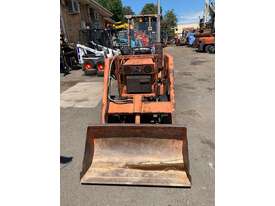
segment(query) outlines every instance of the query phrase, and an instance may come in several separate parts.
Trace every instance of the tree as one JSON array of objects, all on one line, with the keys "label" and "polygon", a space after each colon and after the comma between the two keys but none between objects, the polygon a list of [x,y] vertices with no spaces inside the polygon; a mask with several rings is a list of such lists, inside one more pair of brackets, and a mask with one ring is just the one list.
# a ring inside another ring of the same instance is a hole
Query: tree
[{"label": "tree", "polygon": [[110,2],[109,9],[113,14],[113,17],[112,17],[115,21],[119,21],[123,20],[124,16],[123,18],[123,8],[121,0],[111,0],[113,1],[108,1]]},{"label": "tree", "polygon": [[156,5],[152,3],[149,3],[145,4],[141,12],[141,14],[157,14],[157,5]]},{"label": "tree", "polygon": [[163,19],[165,20],[169,27],[176,27],[177,25],[177,18],[175,14],[173,9],[171,10],[166,11],[166,12]]},{"label": "tree", "polygon": [[130,6],[124,6],[123,9],[123,15],[134,15],[135,13],[134,12]]},{"label": "tree", "polygon": [[98,2],[104,7],[113,13],[112,19],[116,21],[120,21],[123,20],[123,8],[121,0],[97,0],[97,2]]},{"label": "tree", "polygon": [[97,0],[98,4],[99,3],[104,7],[108,9],[108,5],[109,1],[107,0]]},{"label": "tree", "polygon": [[[141,12],[139,13],[143,15],[144,14],[156,14],[158,13],[157,9],[157,5],[152,3],[149,3],[145,4]],[[160,7],[161,12],[162,14],[162,7]]]},{"label": "tree", "polygon": [[162,29],[163,31],[167,32],[169,36],[174,36],[175,29],[174,31],[174,29],[177,25],[177,18],[175,14],[173,9],[171,10],[166,11],[166,12],[163,18],[161,23]]}]

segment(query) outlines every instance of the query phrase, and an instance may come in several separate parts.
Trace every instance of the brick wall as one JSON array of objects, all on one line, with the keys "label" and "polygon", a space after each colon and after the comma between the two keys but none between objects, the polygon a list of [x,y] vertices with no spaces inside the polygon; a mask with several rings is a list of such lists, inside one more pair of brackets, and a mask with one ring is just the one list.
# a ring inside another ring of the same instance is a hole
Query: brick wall
[{"label": "brick wall", "polygon": [[68,6],[69,0],[61,0],[60,2],[61,10],[61,14],[63,18],[64,25],[67,36],[69,42],[76,43],[80,41],[80,34],[81,24],[84,24],[84,21],[88,26],[90,23],[94,26],[96,21],[97,23],[97,27],[100,28],[105,28],[105,23],[104,18],[103,16],[99,14],[98,16],[98,20],[94,20],[94,13],[92,12],[98,12],[93,10],[89,11],[89,5],[80,3],[80,13],[74,14],[70,14],[68,8]]},{"label": "brick wall", "polygon": [[79,32],[81,28],[81,22],[89,23],[90,21],[88,9],[88,5],[84,4],[80,4],[80,13],[74,14],[70,14],[67,5],[69,1],[67,0],[62,0],[61,3],[61,10],[64,24],[67,36],[69,42],[77,43],[80,39]]},{"label": "brick wall", "polygon": [[90,23],[89,10],[88,12],[89,8],[86,4],[81,4],[80,6],[81,16],[81,20],[85,22],[86,24]]},{"label": "brick wall", "polygon": [[[79,34],[81,18],[80,13],[76,14],[69,14],[68,7],[67,9],[66,4],[63,4],[63,6],[61,2],[61,10],[64,24],[67,36],[69,42],[72,42],[77,43],[79,39]],[[66,3],[65,0],[64,3]]]}]

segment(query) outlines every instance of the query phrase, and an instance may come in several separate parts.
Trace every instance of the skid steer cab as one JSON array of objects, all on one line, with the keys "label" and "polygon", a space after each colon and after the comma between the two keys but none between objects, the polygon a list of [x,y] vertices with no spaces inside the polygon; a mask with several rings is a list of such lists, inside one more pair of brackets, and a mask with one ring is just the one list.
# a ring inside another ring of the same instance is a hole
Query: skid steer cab
[{"label": "skid steer cab", "polygon": [[129,28],[128,45],[129,53],[105,59],[104,78],[104,86],[102,102],[101,119],[101,124],[88,126],[83,164],[81,175],[81,184],[110,184],[160,186],[191,187],[191,177],[189,171],[189,165],[187,135],[187,129],[180,125],[175,124],[173,116],[175,105],[174,74],[173,57],[166,53],[164,55],[160,42],[156,42],[157,20],[157,15],[146,15],[142,16],[127,16]]}]

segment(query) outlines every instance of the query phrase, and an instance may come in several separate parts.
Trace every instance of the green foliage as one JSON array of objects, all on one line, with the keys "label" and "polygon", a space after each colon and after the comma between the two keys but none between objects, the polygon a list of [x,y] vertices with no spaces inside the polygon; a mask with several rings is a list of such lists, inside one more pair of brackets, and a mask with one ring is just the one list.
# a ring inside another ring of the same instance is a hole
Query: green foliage
[{"label": "green foliage", "polygon": [[152,3],[149,3],[145,4],[141,12],[141,14],[157,14],[157,5],[156,5]]},{"label": "green foliage", "polygon": [[109,7],[110,11],[114,14],[112,18],[116,21],[120,21],[123,20],[123,9],[121,0],[112,0],[110,1],[110,5]]},{"label": "green foliage", "polygon": [[123,9],[123,15],[134,15],[135,13],[134,12],[130,6],[124,6]]},{"label": "green foliage", "polygon": [[108,5],[109,1],[107,0],[97,0],[98,4],[99,3],[104,7],[108,9]]},{"label": "green foliage", "polygon": [[173,9],[171,10],[166,11],[166,12],[163,19],[165,20],[170,27],[175,27],[177,24],[177,18],[175,14]]},{"label": "green foliage", "polygon": [[121,0],[97,0],[97,2],[98,2],[104,7],[113,13],[112,19],[116,21],[120,21],[123,20],[123,8]]},{"label": "green foliage", "polygon": [[161,22],[161,27],[164,32],[168,33],[169,36],[174,36],[174,31],[175,31],[174,29],[177,25],[177,18],[175,14],[173,9],[171,10],[166,11],[166,12]]},{"label": "green foliage", "polygon": [[[157,5],[152,3],[149,3],[145,4],[141,12],[139,13],[143,15],[146,14],[157,14],[158,10],[157,12]],[[160,7],[161,12],[162,14],[162,7]]]}]

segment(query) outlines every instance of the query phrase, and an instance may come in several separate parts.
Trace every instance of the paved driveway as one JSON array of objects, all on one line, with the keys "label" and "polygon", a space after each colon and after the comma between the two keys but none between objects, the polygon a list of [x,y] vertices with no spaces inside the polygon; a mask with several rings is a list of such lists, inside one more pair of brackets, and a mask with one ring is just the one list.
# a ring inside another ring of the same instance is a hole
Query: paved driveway
[{"label": "paved driveway", "polygon": [[[65,77],[61,76],[61,99],[68,96],[68,92],[78,100],[87,95],[77,84],[82,82],[94,85],[93,91],[87,91],[96,95],[93,98],[86,101],[85,106],[77,106],[77,100],[72,104],[61,107],[61,155],[73,158],[72,162],[66,165],[61,165],[61,205],[64,206],[170,206],[181,206],[185,205],[196,206],[214,206],[214,151],[215,147],[214,138],[214,59],[214,55],[200,53],[196,53],[193,49],[181,47],[170,47],[165,50],[174,56],[175,72],[176,112],[176,117],[177,123],[185,125],[188,128],[189,154],[193,185],[191,189],[172,188],[121,186],[95,186],[89,185],[85,186],[80,184],[79,174],[81,170],[85,142],[86,128],[89,123],[99,123],[100,105],[99,97],[102,81],[102,77],[87,77],[82,75],[82,71],[75,71]],[[82,91],[82,97],[72,95],[72,93]]]}]

